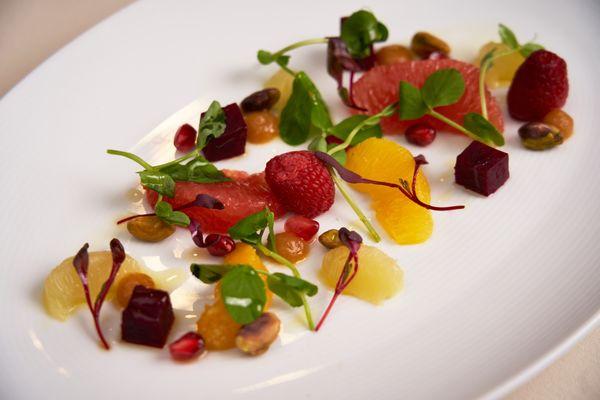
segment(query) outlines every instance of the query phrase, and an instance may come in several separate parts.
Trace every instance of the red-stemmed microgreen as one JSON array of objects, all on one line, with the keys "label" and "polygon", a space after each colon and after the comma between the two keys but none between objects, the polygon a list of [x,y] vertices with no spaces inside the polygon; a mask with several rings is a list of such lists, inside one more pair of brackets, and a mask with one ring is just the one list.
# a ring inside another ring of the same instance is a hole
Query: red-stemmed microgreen
[{"label": "red-stemmed microgreen", "polygon": [[[264,255],[276,261],[291,270],[295,278],[301,279],[301,274],[293,263],[282,256],[275,250],[274,243],[274,214],[267,208],[250,215],[242,219],[229,229],[228,232],[233,239],[242,241],[254,247]],[[303,293],[300,295],[304,309],[307,323],[310,330],[314,330],[314,324],[310,307]],[[265,246],[262,239],[265,231],[268,231],[268,244]]]},{"label": "red-stemmed microgreen", "polygon": [[407,182],[398,184],[389,182],[379,181],[365,178],[354,172],[349,170],[340,164],[335,158],[328,154],[323,152],[315,152],[315,156],[327,165],[335,170],[340,177],[346,182],[353,184],[370,184],[384,186],[397,189],[411,201],[420,206],[429,210],[438,211],[449,211],[464,208],[464,205],[460,205],[443,207],[430,205],[420,200],[415,190],[416,183],[416,179],[420,166],[427,163],[425,159],[422,155],[416,157],[412,183],[412,188],[409,187]]},{"label": "red-stemmed microgreen", "polygon": [[521,45],[513,31],[503,24],[499,24],[498,31],[501,41],[508,49],[504,51],[497,52],[497,48],[493,48],[482,57],[480,64],[479,87],[479,93],[481,105],[482,115],[485,119],[488,119],[487,103],[485,93],[485,77],[488,71],[492,66],[494,61],[498,59],[512,54],[518,52],[524,57],[527,58],[531,53],[544,48],[540,45],[531,41]]},{"label": "red-stemmed microgreen", "polygon": [[341,272],[335,287],[333,296],[324,312],[316,326],[315,331],[319,330],[323,324],[330,312],[337,299],[356,276],[359,266],[358,254],[362,242],[362,238],[356,231],[351,231],[344,227],[338,230],[338,233],[340,240],[348,249],[349,253]]},{"label": "red-stemmed microgreen", "polygon": [[82,284],[87,305],[93,317],[96,330],[101,342],[105,349],[109,350],[110,346],[105,338],[100,325],[100,314],[101,308],[111,287],[114,282],[120,268],[126,257],[124,249],[121,243],[118,239],[112,239],[110,243],[110,247],[112,255],[112,267],[108,278],[102,285],[94,303],[92,303],[88,280],[89,257],[88,252],[89,245],[86,242],[73,259],[73,265]]},{"label": "red-stemmed microgreen", "polygon": [[[275,63],[292,75],[298,75],[288,67],[290,59],[289,52],[299,48],[311,45],[328,43],[327,56],[327,71],[336,81],[338,85],[338,93],[345,105],[358,109],[353,100],[352,90],[355,72],[368,70],[374,66],[374,55],[373,44],[387,40],[388,30],[371,12],[364,10],[359,10],[349,16],[341,19],[341,27],[339,36],[318,38],[300,41],[287,46],[276,52],[271,52],[264,50],[259,50],[257,54],[258,61],[264,65]],[[344,71],[350,72],[350,89],[344,88],[343,79]]]}]

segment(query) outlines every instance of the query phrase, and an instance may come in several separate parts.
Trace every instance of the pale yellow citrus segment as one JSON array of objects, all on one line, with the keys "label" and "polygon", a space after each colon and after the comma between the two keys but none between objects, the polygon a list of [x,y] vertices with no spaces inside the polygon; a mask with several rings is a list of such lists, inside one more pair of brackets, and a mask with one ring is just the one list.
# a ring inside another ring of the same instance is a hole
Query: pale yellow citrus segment
[{"label": "pale yellow citrus segment", "polygon": [[[73,256],[66,259],[51,271],[44,282],[43,295],[44,306],[49,315],[60,320],[65,320],[79,306],[85,304],[85,297],[82,284],[72,264]],[[188,278],[184,269],[177,268],[156,272],[142,266],[132,257],[127,255],[107,296],[110,301],[114,296],[120,280],[129,273],[141,272],[147,274],[153,279],[157,288],[164,290],[171,291],[178,287]],[[88,279],[92,302],[96,299],[102,285],[109,276],[112,265],[112,256],[109,251],[89,252]]]},{"label": "pale yellow citrus segment", "polygon": [[433,219],[430,211],[404,198],[395,197],[390,199],[375,199],[372,204],[374,210],[378,221],[388,234],[396,243],[405,245],[422,243],[429,239],[433,231]]},{"label": "pale yellow citrus segment", "polygon": [[280,92],[280,97],[276,104],[272,108],[273,111],[277,113],[281,113],[287,102],[292,93],[293,83],[294,77],[290,74],[282,69],[280,69],[264,83],[264,88],[277,88]]},{"label": "pale yellow citrus segment", "polygon": [[[395,142],[384,138],[370,138],[348,150],[345,167],[365,178],[391,183],[400,184],[401,178],[411,184],[414,171],[415,163],[413,156],[408,150]],[[369,184],[354,184],[353,187],[357,190],[375,196],[395,197],[404,196],[398,189]],[[417,178],[416,190],[421,200],[429,201],[430,192],[428,183],[423,173],[419,171]]]},{"label": "pale yellow citrus segment", "polygon": [[[510,54],[496,59],[486,73],[485,82],[488,87],[492,89],[502,87],[508,87],[512,81],[517,70],[524,61],[526,59],[518,52],[514,52]],[[510,49],[505,44],[493,42],[488,42],[480,49],[475,64],[479,67],[483,58],[488,52],[495,49],[494,54],[498,55],[502,53],[510,51]]]},{"label": "pale yellow citrus segment", "polygon": [[[374,304],[379,304],[397,294],[403,288],[403,272],[394,259],[390,257],[377,248],[362,244],[358,254],[359,268],[356,276],[343,292],[344,294],[351,295]],[[322,281],[331,288],[335,287],[350,251],[344,246],[340,246],[327,252],[324,257],[319,274]]]}]

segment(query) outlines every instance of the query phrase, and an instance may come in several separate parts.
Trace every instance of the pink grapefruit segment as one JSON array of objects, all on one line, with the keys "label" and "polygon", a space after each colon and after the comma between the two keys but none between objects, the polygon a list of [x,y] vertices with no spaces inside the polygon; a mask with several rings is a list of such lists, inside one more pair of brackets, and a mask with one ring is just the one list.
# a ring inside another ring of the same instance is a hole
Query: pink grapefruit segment
[{"label": "pink grapefruit segment", "polygon": [[[177,182],[174,199],[165,198],[175,209],[195,199],[197,195],[202,193],[210,195],[220,200],[224,205],[224,210],[210,210],[199,207],[194,207],[184,210],[186,214],[200,224],[204,232],[221,233],[226,233],[228,229],[244,217],[257,212],[268,206],[274,213],[276,218],[281,217],[285,212],[284,208],[271,192],[264,178],[264,173],[250,174],[240,171],[223,171],[232,181],[216,183],[202,184],[191,182]],[[151,190],[147,190],[146,194],[151,206],[155,205],[157,198],[157,193]]]},{"label": "pink grapefruit segment", "polygon": [[[460,100],[452,105],[436,108],[439,113],[461,124],[465,115],[471,112],[481,113],[481,109],[478,89],[479,69],[473,65],[450,59],[442,59],[438,60],[423,60],[398,63],[391,65],[374,67],[363,75],[355,84],[353,95],[357,105],[368,110],[367,114],[375,114],[398,99],[399,81],[407,81],[418,87],[422,86],[428,76],[435,71],[446,68],[455,68],[461,73],[465,81],[465,92]],[[397,134],[402,133],[410,126],[418,122],[426,122],[438,130],[451,131],[456,131],[444,123],[428,116],[413,121],[400,121],[396,115],[382,120],[381,125],[384,132],[388,134]],[[501,110],[496,100],[486,88],[487,109],[490,121],[502,133],[504,124]]]}]

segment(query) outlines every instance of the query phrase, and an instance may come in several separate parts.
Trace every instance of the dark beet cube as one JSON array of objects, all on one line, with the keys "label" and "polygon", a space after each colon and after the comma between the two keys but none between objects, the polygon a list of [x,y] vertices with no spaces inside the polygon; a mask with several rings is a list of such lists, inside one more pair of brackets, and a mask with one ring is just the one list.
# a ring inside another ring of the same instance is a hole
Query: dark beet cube
[{"label": "dark beet cube", "polygon": [[477,141],[473,141],[462,153],[458,155],[455,167],[455,179],[456,183],[483,195],[488,196],[493,193],[506,182],[509,176],[508,154]]},{"label": "dark beet cube", "polygon": [[[247,126],[238,104],[232,103],[223,108],[225,114],[226,126],[225,130],[222,135],[209,141],[203,149],[203,153],[206,159],[210,161],[217,161],[241,155],[245,152],[245,146],[247,138]],[[201,118],[206,114],[202,113]]]},{"label": "dark beet cube", "polygon": [[122,314],[122,339],[127,342],[161,348],[165,345],[170,330],[174,320],[174,314],[168,293],[160,290],[152,289],[139,285],[135,287],[129,302]]}]

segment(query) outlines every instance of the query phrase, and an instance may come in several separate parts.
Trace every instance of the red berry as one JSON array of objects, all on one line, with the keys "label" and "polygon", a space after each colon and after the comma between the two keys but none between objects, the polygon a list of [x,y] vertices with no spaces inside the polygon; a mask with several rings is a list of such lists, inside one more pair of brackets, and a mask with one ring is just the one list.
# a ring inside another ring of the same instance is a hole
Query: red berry
[{"label": "red berry", "polygon": [[284,228],[286,232],[292,233],[306,241],[311,241],[317,233],[319,229],[319,224],[317,221],[298,215],[296,215],[291,217],[286,220]]},{"label": "red berry", "polygon": [[405,134],[407,140],[411,143],[423,147],[427,146],[433,142],[436,137],[436,130],[428,124],[423,123],[411,125],[406,131]]},{"label": "red berry", "polygon": [[267,163],[265,171],[265,178],[272,191],[281,202],[287,210],[306,217],[312,218],[328,210],[334,202],[335,192],[333,182],[328,170],[320,160],[310,151],[293,151],[276,156]]},{"label": "red berry", "polygon": [[197,332],[188,332],[178,339],[169,345],[169,350],[173,359],[180,361],[186,361],[201,355],[205,350],[204,340]]},{"label": "red berry", "polygon": [[214,256],[221,257],[232,252],[235,248],[235,241],[230,237],[226,235],[214,234],[210,234],[205,238],[205,242],[207,245],[207,250],[210,254]]},{"label": "red berry", "polygon": [[542,120],[552,109],[560,109],[565,103],[568,96],[569,87],[566,62],[556,54],[545,50],[540,50],[531,54],[517,70],[509,90],[507,99],[509,114],[516,119],[526,121],[533,121]]},{"label": "red berry", "polygon": [[174,144],[177,150],[181,152],[187,152],[193,149],[195,145],[197,132],[193,127],[188,124],[184,124],[178,128],[174,138]]}]

